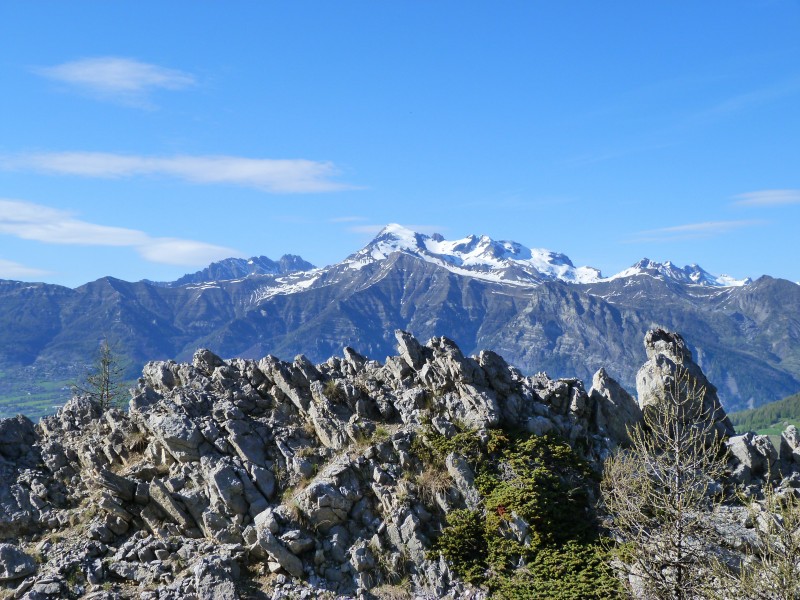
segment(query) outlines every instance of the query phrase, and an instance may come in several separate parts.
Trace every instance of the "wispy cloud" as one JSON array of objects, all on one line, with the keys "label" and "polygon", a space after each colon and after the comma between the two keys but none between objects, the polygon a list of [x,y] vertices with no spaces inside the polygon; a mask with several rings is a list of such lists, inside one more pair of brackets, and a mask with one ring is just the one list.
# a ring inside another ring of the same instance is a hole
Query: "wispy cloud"
[{"label": "wispy cloud", "polygon": [[[348,231],[354,233],[375,235],[385,228],[386,224],[376,224],[372,225],[357,225],[348,227]],[[446,228],[438,225],[403,225],[401,226],[418,233],[428,234],[439,233],[446,230]]]},{"label": "wispy cloud", "polygon": [[782,190],[764,190],[746,193],[735,196],[735,200],[734,204],[738,206],[774,206],[781,205],[800,204],[800,190],[794,189],[786,189]]},{"label": "wispy cloud", "polygon": [[94,152],[52,152],[0,156],[0,168],[8,170],[28,170],[50,174],[69,175],[96,178],[120,178],[142,176],[167,176],[198,184],[225,184],[252,187],[269,193],[312,193],[329,192],[356,188],[331,180],[339,172],[332,163],[298,159],[261,159],[232,156],[190,156],[156,157]]},{"label": "wispy cloud", "polygon": [[660,142],[662,143],[644,144],[635,144],[625,147],[618,147],[586,153],[568,158],[559,162],[568,166],[580,167],[602,162],[624,158],[633,155],[643,154],[676,146],[677,142]]},{"label": "wispy cloud", "polygon": [[642,231],[634,235],[628,242],[662,242],[681,241],[691,239],[710,238],[743,228],[762,225],[766,222],[758,220],[735,220],[731,221],[716,221],[693,223]]},{"label": "wispy cloud", "polygon": [[52,244],[73,245],[131,247],[146,260],[164,264],[187,266],[204,265],[225,257],[241,256],[240,252],[233,249],[191,240],[153,237],[140,230],[100,225],[78,219],[68,212],[24,201],[0,199],[0,234],[10,235],[23,239]]},{"label": "wispy cloud", "polygon": [[40,75],[102,100],[107,100],[139,108],[153,108],[150,96],[153,91],[161,89],[170,90],[178,90],[193,87],[196,83],[195,78],[189,73],[121,57],[94,57],[69,62],[49,67],[33,68],[34,72]]},{"label": "wispy cloud", "polygon": [[731,114],[765,104],[784,97],[794,95],[800,92],[800,78],[795,77],[761,88],[745,92],[727,98],[698,115],[702,117],[709,116],[719,116]]},{"label": "wispy cloud", "polygon": [[24,279],[43,276],[51,274],[49,271],[25,266],[19,263],[3,259],[0,259],[0,279]]},{"label": "wispy cloud", "polygon": [[328,221],[335,223],[340,223],[357,222],[364,221],[368,220],[367,217],[357,216],[344,216],[332,218]]}]

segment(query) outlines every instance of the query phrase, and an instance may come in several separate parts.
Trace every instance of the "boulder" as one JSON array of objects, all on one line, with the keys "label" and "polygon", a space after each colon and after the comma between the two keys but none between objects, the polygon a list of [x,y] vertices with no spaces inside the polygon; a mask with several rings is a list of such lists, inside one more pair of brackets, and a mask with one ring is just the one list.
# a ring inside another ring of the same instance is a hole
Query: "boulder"
[{"label": "boulder", "polygon": [[335,525],[345,521],[349,511],[352,507],[353,502],[345,497],[333,482],[323,480],[313,482],[295,496],[295,501],[299,510],[303,513],[312,525],[323,531],[327,531]]},{"label": "boulder", "polygon": [[258,529],[258,545],[276,562],[285,570],[294,577],[302,577],[304,572],[302,561],[281,543],[269,529]]},{"label": "boulder", "polygon": [[214,554],[210,556],[204,556],[195,564],[192,570],[194,577],[198,598],[204,600],[238,600],[239,596],[235,582],[239,578],[240,569],[236,561],[231,558]]},{"label": "boulder", "polygon": [[778,476],[774,467],[779,455],[768,436],[757,435],[752,432],[748,432],[742,435],[731,437],[727,443],[731,455],[740,465],[744,466],[751,475],[755,477],[766,475]]},{"label": "boulder", "polygon": [[97,482],[103,487],[109,490],[119,498],[125,501],[133,501],[136,493],[137,486],[137,482],[120,475],[114,473],[107,469],[101,469],[97,476]]},{"label": "boulder", "polygon": [[0,582],[11,581],[23,578],[36,572],[36,564],[33,558],[20,550],[12,544],[0,543]]},{"label": "boulder", "polygon": [[790,425],[782,432],[779,455],[781,460],[790,463],[800,464],[800,434],[794,425]]},{"label": "boulder", "polygon": [[176,460],[182,463],[198,461],[200,457],[199,446],[203,440],[203,436],[197,425],[186,416],[173,413],[160,414],[152,413],[146,413],[145,420],[146,426]]},{"label": "boulder", "polygon": [[455,453],[451,453],[446,456],[445,464],[448,472],[462,497],[467,508],[471,510],[477,510],[480,504],[480,496],[478,491],[475,486],[475,477],[471,468],[465,459]]},{"label": "boulder", "polygon": [[187,513],[172,496],[170,492],[162,482],[158,479],[154,479],[150,485],[149,490],[151,502],[157,505],[166,518],[175,523],[184,531],[195,527],[195,524]]},{"label": "boulder", "polygon": [[30,452],[36,439],[34,428],[34,424],[26,417],[22,415],[17,415],[16,417],[5,419],[0,419],[0,456],[12,461],[16,461]]}]

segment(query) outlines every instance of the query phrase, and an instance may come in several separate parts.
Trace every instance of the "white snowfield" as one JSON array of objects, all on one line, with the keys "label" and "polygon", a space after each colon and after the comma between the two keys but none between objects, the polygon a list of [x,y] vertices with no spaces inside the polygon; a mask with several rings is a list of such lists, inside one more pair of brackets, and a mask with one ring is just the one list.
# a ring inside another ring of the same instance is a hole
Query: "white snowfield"
[{"label": "white snowfield", "polygon": [[726,275],[716,276],[710,274],[697,265],[678,267],[670,262],[661,263],[644,259],[635,265],[611,277],[604,278],[599,269],[587,266],[575,267],[566,255],[539,248],[529,248],[512,241],[496,241],[486,236],[470,236],[456,240],[447,240],[438,234],[428,235],[418,233],[396,224],[390,224],[384,228],[370,244],[344,261],[353,269],[362,268],[365,264],[384,259],[394,252],[402,252],[439,265],[453,272],[489,281],[521,285],[537,284],[546,281],[558,280],[570,283],[594,283],[643,275],[679,281],[686,284],[720,287],[740,286],[750,283],[751,279],[738,280]]}]

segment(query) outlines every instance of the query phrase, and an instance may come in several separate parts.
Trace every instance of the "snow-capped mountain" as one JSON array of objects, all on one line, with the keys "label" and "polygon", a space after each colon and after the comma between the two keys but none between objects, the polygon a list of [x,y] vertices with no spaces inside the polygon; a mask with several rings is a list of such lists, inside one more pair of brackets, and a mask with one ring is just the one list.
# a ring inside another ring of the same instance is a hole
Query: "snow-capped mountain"
[{"label": "snow-capped mountain", "polygon": [[726,275],[714,276],[695,264],[680,268],[669,261],[661,263],[644,258],[631,267],[605,279],[598,268],[587,266],[575,267],[567,255],[544,249],[526,247],[514,241],[496,241],[484,235],[480,236],[471,235],[457,240],[447,240],[439,234],[425,235],[396,224],[389,224],[366,246],[342,262],[355,270],[373,262],[383,260],[395,252],[401,252],[441,266],[455,273],[493,282],[523,285],[535,285],[548,281],[587,284],[643,275],[676,281],[682,284],[721,287],[740,286],[751,282],[750,278],[738,280]]},{"label": "snow-capped mountain", "polygon": [[[681,268],[668,261],[661,263],[645,259],[611,277],[603,277],[599,269],[588,266],[576,267],[567,255],[544,249],[526,247],[514,241],[496,240],[484,235],[473,235],[450,241],[437,233],[428,236],[397,224],[389,224],[381,230],[371,242],[339,263],[316,269],[298,257],[294,257],[303,268],[288,270],[259,286],[252,295],[250,304],[254,305],[275,296],[292,294],[320,285],[328,285],[347,279],[352,271],[358,271],[369,265],[382,262],[398,252],[444,268],[455,274],[488,282],[525,287],[535,287],[547,282],[558,281],[573,284],[594,284],[640,276],[645,276],[674,281],[684,285],[697,285],[707,287],[734,287],[750,283],[751,279],[737,280],[726,275],[714,276],[695,264]],[[171,286],[212,281],[210,268],[190,276],[186,276],[171,284]],[[239,259],[229,259],[219,264]]]},{"label": "snow-capped mountain", "polygon": [[589,283],[601,279],[600,271],[590,267],[575,267],[566,255],[543,249],[532,249],[512,241],[496,241],[486,236],[471,235],[457,240],[447,240],[439,234],[425,235],[395,224],[389,224],[366,247],[347,258],[344,262],[354,268],[385,259],[394,252],[401,252],[441,266],[455,273],[493,282],[517,284],[536,284],[546,281],[559,280],[572,283]]},{"label": "snow-capped mountain", "polygon": [[720,287],[737,287],[749,284],[753,281],[749,278],[739,280],[727,275],[714,276],[695,263],[681,268],[669,261],[661,263],[644,258],[631,267],[608,278],[610,280],[639,276],[647,276],[664,279],[670,279],[684,284]]}]

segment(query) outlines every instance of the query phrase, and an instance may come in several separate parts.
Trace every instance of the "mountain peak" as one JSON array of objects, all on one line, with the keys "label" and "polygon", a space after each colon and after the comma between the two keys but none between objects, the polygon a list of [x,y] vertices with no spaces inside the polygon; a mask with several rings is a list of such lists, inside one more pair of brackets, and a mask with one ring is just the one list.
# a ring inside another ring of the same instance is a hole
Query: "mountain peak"
[{"label": "mountain peak", "polygon": [[671,280],[686,284],[719,287],[741,286],[751,282],[749,278],[738,280],[726,275],[714,276],[695,263],[682,267],[678,266],[669,260],[662,263],[645,257],[629,268],[609,278],[615,279],[646,275],[660,279]]},{"label": "mountain peak", "polygon": [[219,281],[239,279],[256,275],[281,275],[314,269],[315,266],[296,255],[285,254],[278,261],[274,261],[265,256],[255,256],[248,259],[242,258],[229,258],[214,262],[204,269],[184,276],[173,282],[167,283],[169,287],[174,287],[191,284],[198,284]]},{"label": "mountain peak", "polygon": [[488,236],[472,234],[460,239],[448,240],[438,233],[430,235],[420,233],[398,224],[389,224],[364,248],[347,259],[352,268],[359,268],[371,262],[382,260],[396,252],[407,254],[444,267],[456,273],[491,281],[514,284],[536,284],[546,281],[559,280],[576,283],[598,282],[602,277],[599,270],[588,267],[576,267],[566,255],[543,249],[532,249],[513,241],[495,240]]}]

